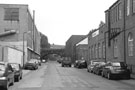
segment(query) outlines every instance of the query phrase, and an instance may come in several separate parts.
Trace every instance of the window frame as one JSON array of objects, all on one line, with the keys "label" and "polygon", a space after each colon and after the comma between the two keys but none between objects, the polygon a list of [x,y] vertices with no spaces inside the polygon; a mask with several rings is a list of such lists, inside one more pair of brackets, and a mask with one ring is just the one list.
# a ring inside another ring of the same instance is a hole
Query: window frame
[{"label": "window frame", "polygon": [[134,43],[133,34],[130,32],[128,35],[128,56],[134,56]]}]

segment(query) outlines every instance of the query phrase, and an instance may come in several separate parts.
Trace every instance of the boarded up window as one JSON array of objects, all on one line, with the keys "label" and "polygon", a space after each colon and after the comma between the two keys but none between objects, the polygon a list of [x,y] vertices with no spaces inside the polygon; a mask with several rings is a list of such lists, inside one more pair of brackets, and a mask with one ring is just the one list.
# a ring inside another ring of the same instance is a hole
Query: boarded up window
[{"label": "boarded up window", "polygon": [[5,11],[4,20],[15,21],[19,21],[19,8],[5,8]]}]

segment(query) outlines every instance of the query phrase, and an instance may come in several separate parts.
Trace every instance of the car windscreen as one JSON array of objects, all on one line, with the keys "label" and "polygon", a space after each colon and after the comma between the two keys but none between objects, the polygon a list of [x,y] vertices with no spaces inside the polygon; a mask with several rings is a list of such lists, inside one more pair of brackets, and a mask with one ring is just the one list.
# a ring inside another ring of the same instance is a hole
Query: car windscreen
[{"label": "car windscreen", "polygon": [[0,71],[5,71],[5,65],[4,64],[0,64]]},{"label": "car windscreen", "polygon": [[15,69],[15,70],[19,70],[19,65],[17,64],[11,64],[11,67]]},{"label": "car windscreen", "polygon": [[112,66],[117,67],[121,67],[121,64],[118,62],[114,62],[116,63],[112,63]]},{"label": "car windscreen", "polygon": [[97,61],[93,62],[92,61],[92,65],[94,65],[99,63],[101,62],[95,62]]}]

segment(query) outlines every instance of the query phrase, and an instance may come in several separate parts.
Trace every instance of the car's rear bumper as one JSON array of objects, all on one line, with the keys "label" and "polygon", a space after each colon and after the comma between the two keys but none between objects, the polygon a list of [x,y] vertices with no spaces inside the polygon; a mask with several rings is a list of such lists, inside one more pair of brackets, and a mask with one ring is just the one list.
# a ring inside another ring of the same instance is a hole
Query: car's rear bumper
[{"label": "car's rear bumper", "polygon": [[6,86],[7,84],[7,80],[0,80],[0,86]]}]

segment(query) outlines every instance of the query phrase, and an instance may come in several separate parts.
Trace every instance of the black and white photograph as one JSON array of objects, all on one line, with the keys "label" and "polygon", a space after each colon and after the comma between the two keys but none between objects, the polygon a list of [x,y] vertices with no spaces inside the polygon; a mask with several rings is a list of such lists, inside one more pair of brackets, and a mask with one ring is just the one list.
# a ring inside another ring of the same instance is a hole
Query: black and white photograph
[{"label": "black and white photograph", "polygon": [[0,0],[0,90],[135,90],[135,0]]}]

